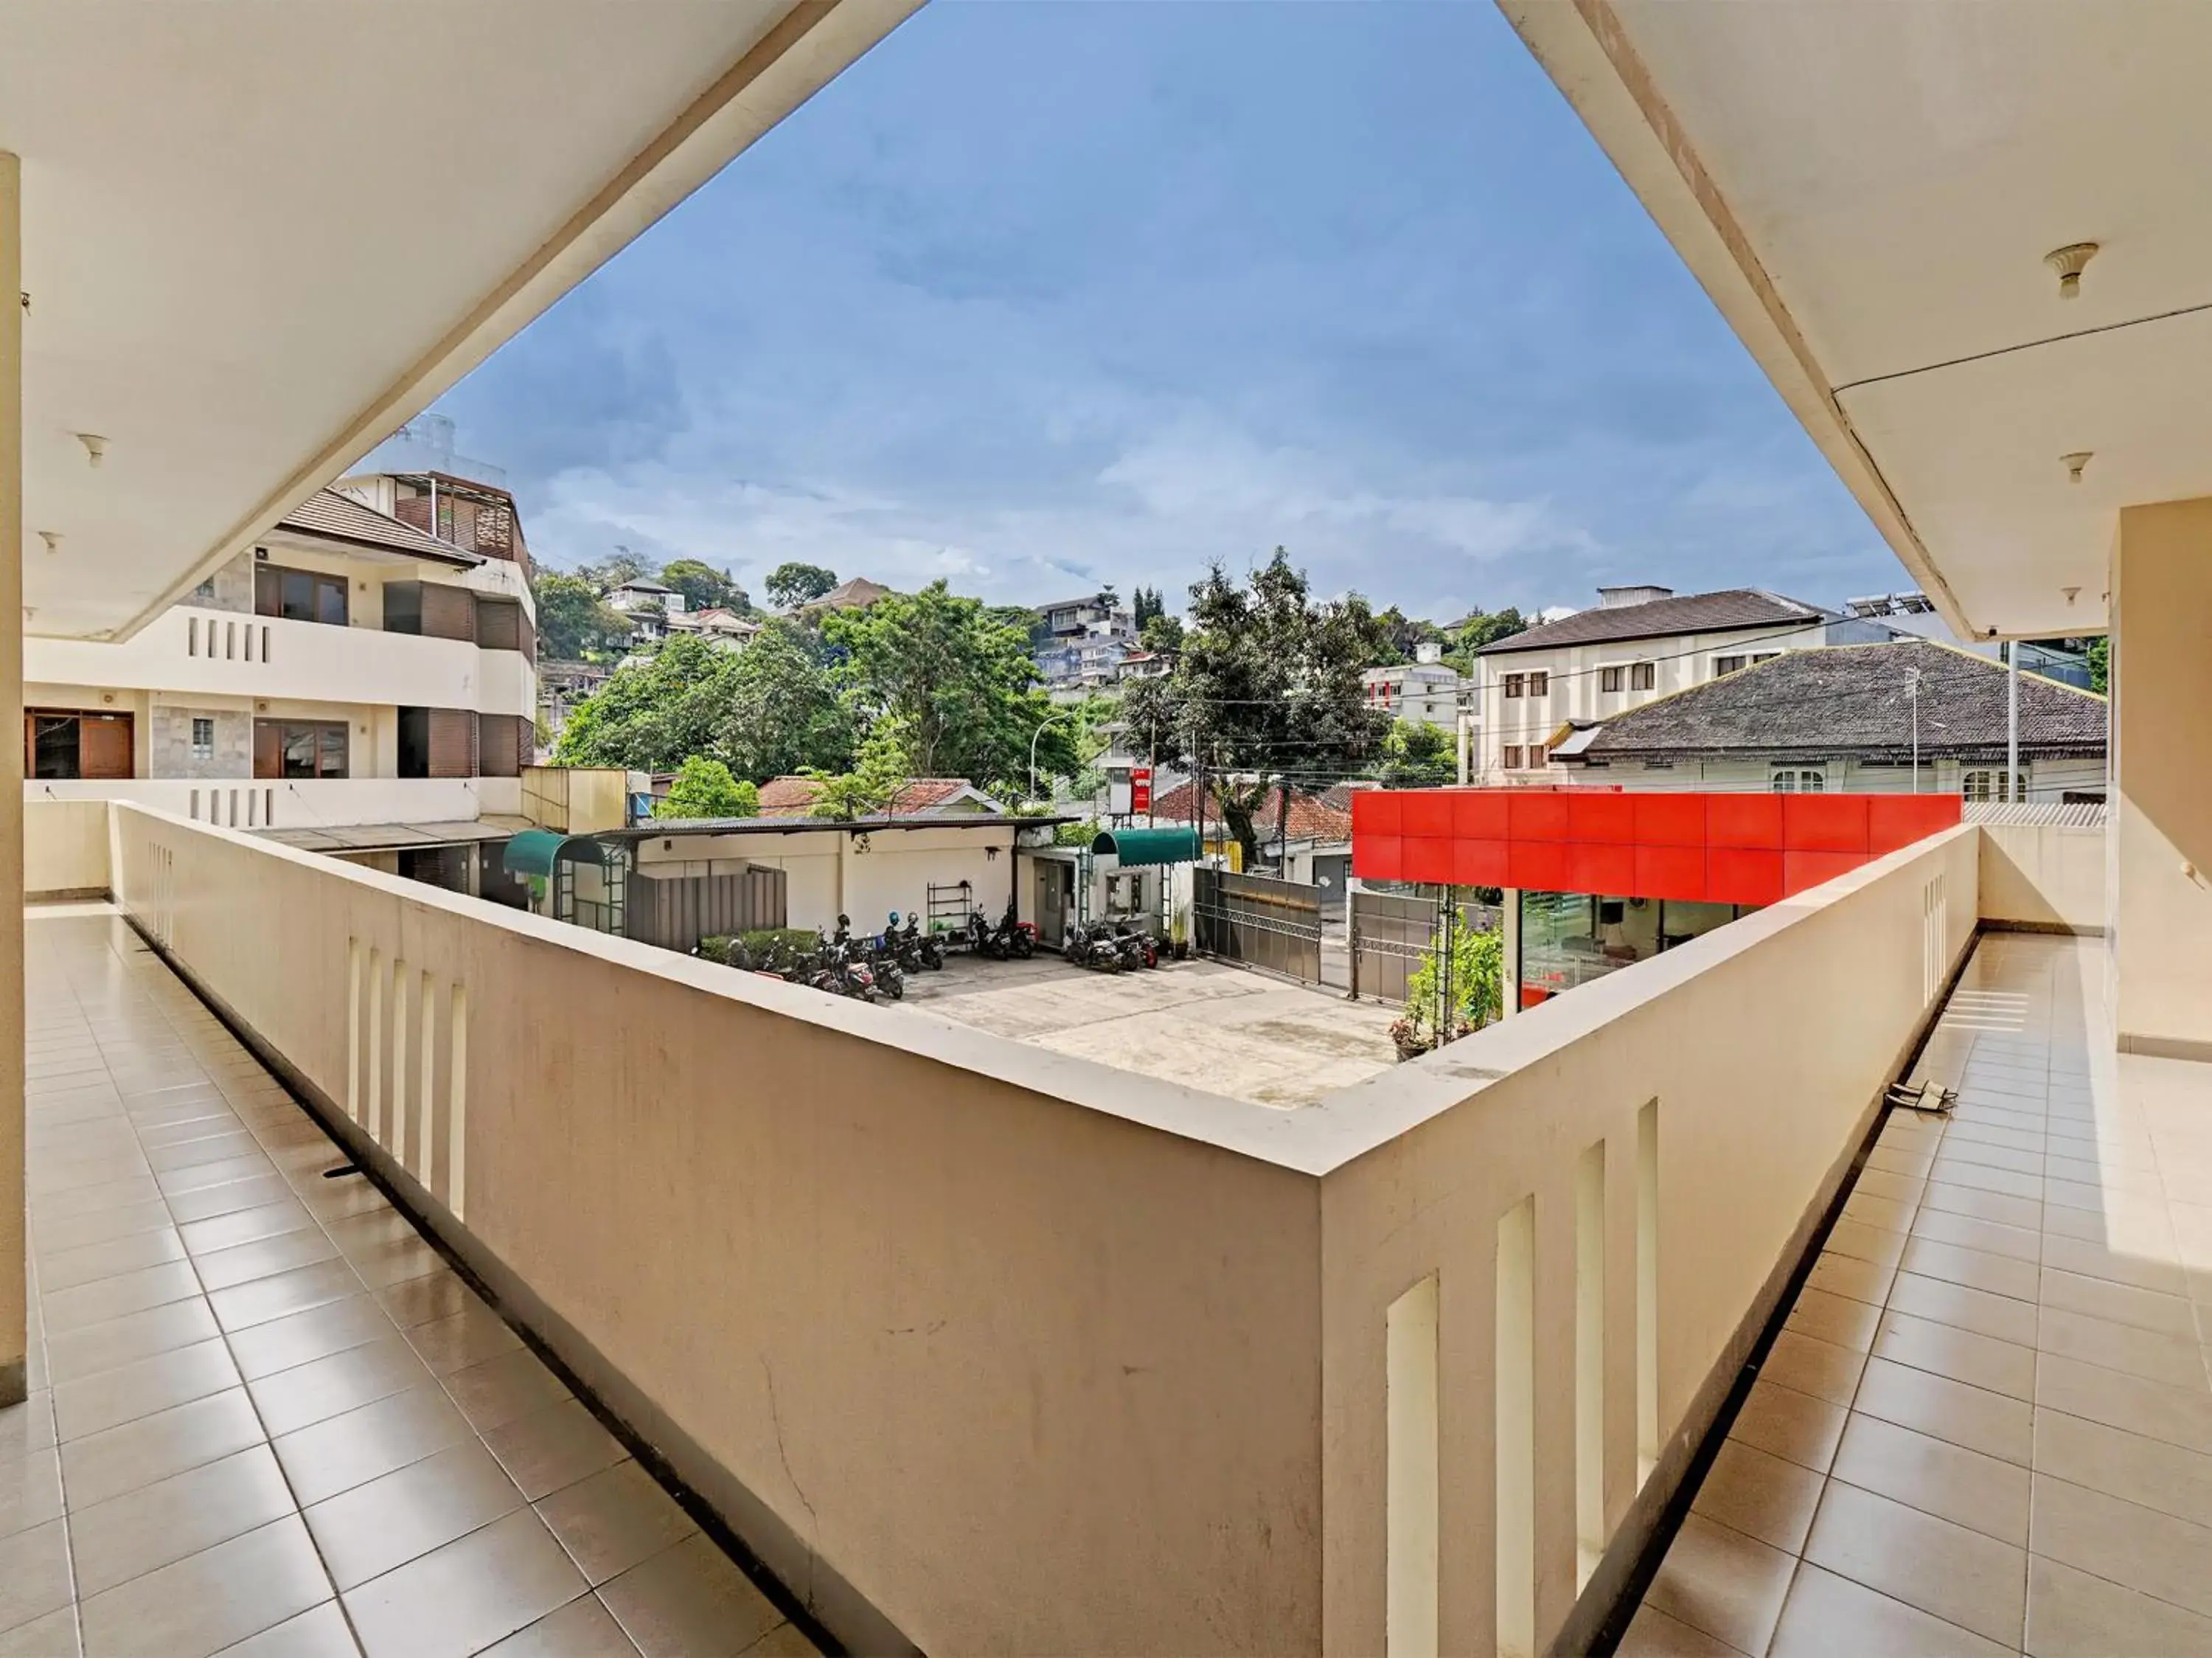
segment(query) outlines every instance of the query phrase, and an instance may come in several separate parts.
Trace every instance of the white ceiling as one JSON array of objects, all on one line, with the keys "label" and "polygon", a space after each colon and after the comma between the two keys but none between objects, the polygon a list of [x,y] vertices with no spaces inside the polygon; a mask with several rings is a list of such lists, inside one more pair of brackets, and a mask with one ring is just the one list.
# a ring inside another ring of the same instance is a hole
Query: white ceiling
[{"label": "white ceiling", "polygon": [[[2212,7],[2197,0],[2023,0],[1861,4],[1827,0],[1499,0],[1911,570],[1934,591],[1954,625],[2014,635],[2100,629],[2116,511],[2127,503],[2212,493],[2212,215],[2202,210],[2201,159],[2211,150]],[[2063,302],[2044,254],[2077,241],[2100,243],[2076,301]],[[2069,485],[2060,455],[2094,451],[2081,484]]]},{"label": "white ceiling", "polygon": [[[25,603],[30,631],[100,637],[134,628],[427,403],[895,26],[919,0],[468,0],[395,5],[387,0],[0,0],[0,146],[22,157],[25,317]],[[108,439],[97,470],[74,434],[88,430]],[[38,531],[63,537],[49,555]]]}]

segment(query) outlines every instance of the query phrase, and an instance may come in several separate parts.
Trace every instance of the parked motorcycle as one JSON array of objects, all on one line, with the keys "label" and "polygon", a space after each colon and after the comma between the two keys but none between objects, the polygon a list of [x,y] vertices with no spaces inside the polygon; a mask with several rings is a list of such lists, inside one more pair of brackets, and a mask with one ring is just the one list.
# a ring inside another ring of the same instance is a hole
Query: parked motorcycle
[{"label": "parked motorcycle", "polygon": [[1115,923],[1113,930],[1125,966],[1132,969],[1157,967],[1158,963],[1158,946],[1147,930],[1125,920]]},{"label": "parked motorcycle", "polygon": [[1071,924],[1066,931],[1062,947],[1063,956],[1072,964],[1102,972],[1119,972],[1127,965],[1121,941],[1103,923],[1089,925]]},{"label": "parked motorcycle", "polygon": [[908,911],[901,936],[902,944],[909,954],[914,963],[923,971],[939,971],[944,966],[945,954],[942,944],[933,933],[924,933],[920,930],[920,912]]}]

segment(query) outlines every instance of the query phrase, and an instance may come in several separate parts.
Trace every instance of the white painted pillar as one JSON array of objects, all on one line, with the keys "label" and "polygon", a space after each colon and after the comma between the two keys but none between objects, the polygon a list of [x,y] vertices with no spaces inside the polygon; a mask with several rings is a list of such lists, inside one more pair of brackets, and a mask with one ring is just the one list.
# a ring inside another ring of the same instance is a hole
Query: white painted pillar
[{"label": "white painted pillar", "polygon": [[1502,956],[1501,1017],[1511,1017],[1522,1011],[1520,992],[1522,945],[1522,890],[1508,887],[1502,889]]},{"label": "white painted pillar", "polygon": [[24,939],[21,912],[23,878],[23,749],[16,736],[22,729],[21,552],[25,530],[22,509],[22,336],[20,162],[15,155],[0,150],[0,724],[8,759],[0,770],[0,891],[11,911],[8,925],[0,928],[0,1407],[19,1403],[27,1396],[27,1314],[26,1293]]}]

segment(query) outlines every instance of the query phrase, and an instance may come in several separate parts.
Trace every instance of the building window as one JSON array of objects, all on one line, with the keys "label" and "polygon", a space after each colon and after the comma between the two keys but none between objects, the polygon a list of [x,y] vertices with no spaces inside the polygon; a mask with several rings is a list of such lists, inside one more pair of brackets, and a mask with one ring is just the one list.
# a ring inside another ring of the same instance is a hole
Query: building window
[{"label": "building window", "polygon": [[[2005,771],[2001,768],[1995,770],[1980,770],[1966,772],[1961,778],[1961,792],[1966,801],[1977,802],[2002,802],[2008,799],[2005,790]],[[2014,789],[2008,799],[2015,802],[2025,801],[2026,773],[2014,774]]]},{"label": "building window", "polygon": [[210,717],[194,716],[191,722],[191,756],[196,761],[213,760],[215,746],[215,721]]},{"label": "building window", "polygon": [[1543,697],[1548,694],[1548,672],[1538,671],[1529,674],[1528,693],[1530,697]]},{"label": "building window", "polygon": [[256,568],[256,612],[260,615],[343,626],[349,623],[349,589],[346,578],[264,564]]},{"label": "building window", "polygon": [[1746,655],[1740,654],[1717,655],[1714,658],[1713,667],[1717,677],[1741,671],[1746,665],[1747,660]]},{"label": "building window", "polygon": [[1504,697],[1509,699],[1520,699],[1525,695],[1526,675],[1516,673],[1504,675]]},{"label": "building window", "polygon": [[1771,776],[1771,790],[1779,793],[1820,793],[1825,791],[1825,772],[1820,768],[1791,768],[1774,771]]},{"label": "building window", "polygon": [[212,576],[197,584],[192,596],[198,600],[212,600],[216,596],[216,580]]},{"label": "building window", "polygon": [[1753,653],[1750,658],[1751,665],[1757,666],[1777,659],[1783,653],[1778,652]]},{"label": "building window", "polygon": [[1624,669],[1618,666],[1600,667],[1600,689],[1602,693],[1619,693],[1624,689]]},{"label": "building window", "polygon": [[1504,745],[1503,751],[1503,765],[1505,770],[1519,770],[1522,767],[1523,747],[1519,745]]},{"label": "building window", "polygon": [[260,720],[254,726],[254,775],[257,779],[288,780],[346,777],[349,774],[349,727],[345,722],[293,720]]},{"label": "building window", "polygon": [[1638,691],[1653,690],[1656,685],[1656,665],[1649,661],[1632,664],[1631,675],[1632,689]]},{"label": "building window", "polygon": [[33,710],[27,710],[24,718],[25,756],[24,776],[33,780],[125,780],[134,775],[133,723],[131,716]]}]

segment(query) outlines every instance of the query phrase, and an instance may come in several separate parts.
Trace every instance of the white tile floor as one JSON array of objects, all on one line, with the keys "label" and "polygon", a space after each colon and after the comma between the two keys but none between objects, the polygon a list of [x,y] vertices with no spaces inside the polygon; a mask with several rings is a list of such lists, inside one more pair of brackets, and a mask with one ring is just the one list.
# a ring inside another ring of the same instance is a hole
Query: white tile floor
[{"label": "white tile floor", "polygon": [[1958,1087],[1961,1101],[1950,1120],[1893,1114],[1620,1650],[1633,1658],[1662,1655],[2033,1655],[2047,1658],[2212,1654],[2212,1067],[2113,1055],[2104,1015],[2102,942],[1992,934],[1978,948],[1917,1072]]},{"label": "white tile floor", "polygon": [[105,905],[29,911],[27,1143],[33,1310],[30,1400],[0,1413],[0,1658],[188,1658],[217,1652],[288,1658],[554,1655],[804,1655],[815,1649],[362,1178],[324,1179],[343,1158],[310,1119]]}]

